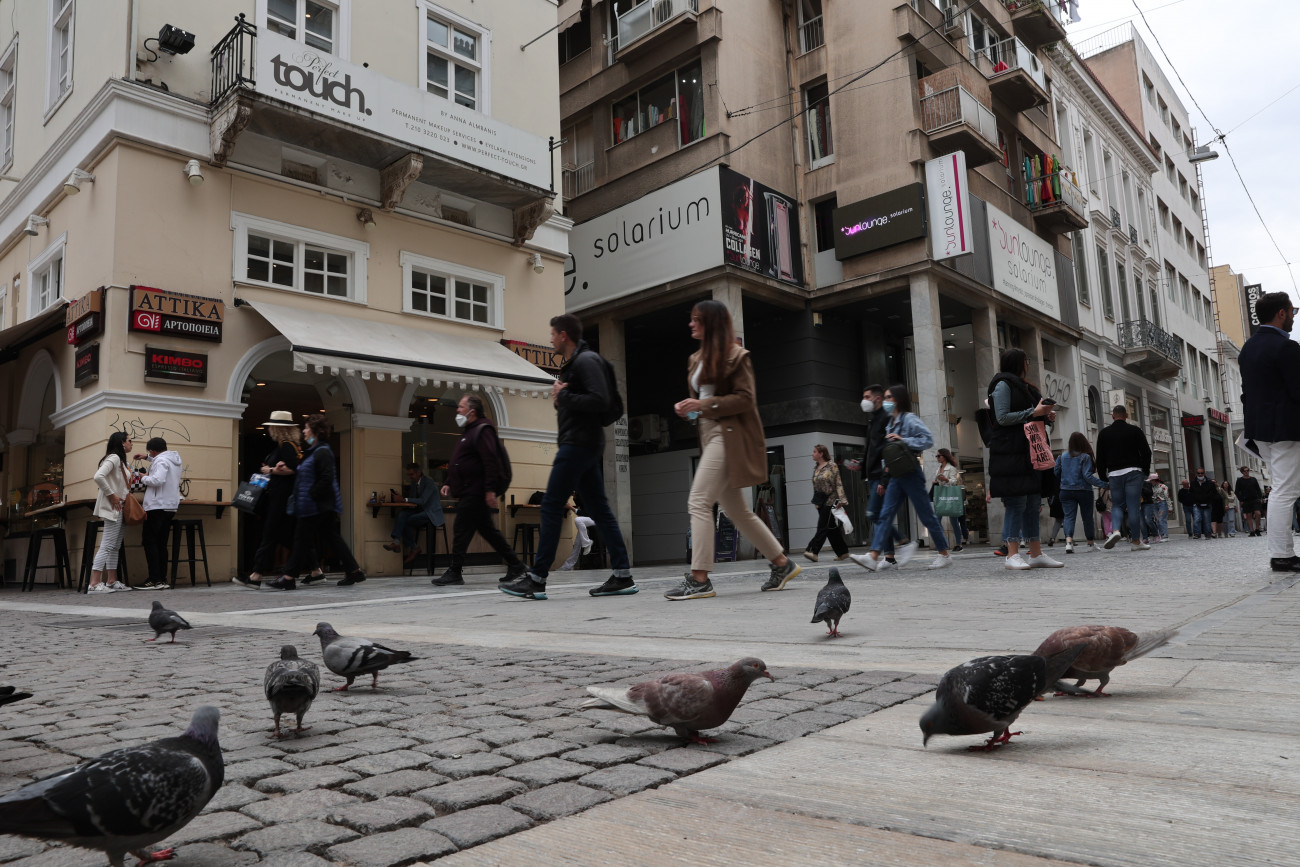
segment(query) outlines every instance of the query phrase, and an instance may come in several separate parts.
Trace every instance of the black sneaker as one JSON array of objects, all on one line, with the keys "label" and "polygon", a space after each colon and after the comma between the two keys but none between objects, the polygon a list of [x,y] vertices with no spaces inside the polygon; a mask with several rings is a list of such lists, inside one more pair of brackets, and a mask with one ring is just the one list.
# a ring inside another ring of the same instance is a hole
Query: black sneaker
[{"label": "black sneaker", "polygon": [[366,576],[362,570],[359,569],[352,572],[347,573],[343,579],[337,582],[336,586],[350,586],[366,581]]},{"label": "black sneaker", "polygon": [[231,578],[232,583],[234,583],[240,586],[256,590],[262,585],[262,581],[256,581],[244,576],[237,575]]},{"label": "black sneaker", "polygon": [[287,578],[282,576],[282,577],[270,582],[262,582],[261,586],[266,589],[281,591],[297,590],[295,580],[291,578]]},{"label": "black sneaker", "polygon": [[431,580],[431,584],[435,586],[443,586],[464,585],[464,581],[463,576],[460,570],[452,569],[448,569],[442,575]]},{"label": "black sneaker", "polygon": [[526,576],[528,573],[527,567],[521,562],[515,562],[517,563],[508,565],[507,572],[503,577],[499,579],[499,585],[514,582]]},{"label": "black sneaker", "polygon": [[707,578],[704,582],[695,582],[688,572],[679,586],[665,594],[665,598],[674,601],[714,597],[716,593],[711,583]]},{"label": "black sneaker", "polygon": [[1008,552],[1007,546],[1004,543],[994,550],[993,553],[996,556],[1002,557],[1006,557]]},{"label": "black sneaker", "polygon": [[544,582],[539,582],[531,573],[527,573],[513,582],[500,584],[499,589],[506,594],[526,599],[539,601],[548,599]]},{"label": "black sneaker", "polygon": [[957,544],[952,547],[951,553],[959,553],[963,551],[963,545]]},{"label": "black sneaker", "polygon": [[631,577],[619,577],[613,575],[598,587],[589,590],[589,595],[596,597],[624,595],[631,595],[640,591]]},{"label": "black sneaker", "polygon": [[326,577],[324,572],[314,573],[302,576],[300,580],[302,584],[307,585],[313,584],[324,581]]},{"label": "black sneaker", "polygon": [[771,566],[769,578],[761,587],[761,591],[774,591],[783,590],[788,582],[802,571],[800,567],[787,557],[787,563],[783,566]]}]

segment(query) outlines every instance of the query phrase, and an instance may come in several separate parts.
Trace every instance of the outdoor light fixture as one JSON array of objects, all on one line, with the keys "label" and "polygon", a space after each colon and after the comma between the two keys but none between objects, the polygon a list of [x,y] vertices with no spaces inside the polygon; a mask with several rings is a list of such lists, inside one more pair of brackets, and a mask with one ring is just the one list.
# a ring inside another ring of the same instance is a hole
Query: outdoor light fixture
[{"label": "outdoor light fixture", "polygon": [[951,340],[949,340],[944,343],[944,348],[947,349],[952,350],[957,348],[955,343]]},{"label": "outdoor light fixture", "polygon": [[195,35],[166,23],[160,30],[157,38],[159,50],[169,55],[186,54],[195,46]]},{"label": "outdoor light fixture", "polygon": [[370,231],[376,228],[377,225],[372,212],[370,208],[362,208],[357,213],[357,218],[364,226],[365,230]]},{"label": "outdoor light fixture", "polygon": [[543,274],[545,267],[541,254],[535,251],[531,256],[529,260],[530,265],[537,274]]},{"label": "outdoor light fixture", "polygon": [[24,230],[25,233],[30,236],[35,236],[39,234],[40,228],[49,225],[49,220],[34,214],[28,217]]},{"label": "outdoor light fixture", "polygon": [[1218,158],[1219,154],[1207,145],[1203,145],[1196,148],[1188,154],[1188,161],[1194,164],[1213,160]]},{"label": "outdoor light fixture", "polygon": [[204,179],[198,159],[191,159],[185,165],[183,171],[192,186],[198,186],[202,184]]},{"label": "outdoor light fixture", "polygon": [[95,175],[78,168],[74,168],[70,175],[65,181],[63,185],[63,190],[65,194],[70,196],[75,195],[80,192],[80,184],[88,181],[93,183],[95,179]]}]

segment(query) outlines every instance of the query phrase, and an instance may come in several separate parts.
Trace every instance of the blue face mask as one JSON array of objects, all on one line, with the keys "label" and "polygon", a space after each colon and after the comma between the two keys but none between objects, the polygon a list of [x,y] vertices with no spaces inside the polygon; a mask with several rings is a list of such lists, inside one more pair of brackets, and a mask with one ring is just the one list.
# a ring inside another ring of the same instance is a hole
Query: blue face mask
[{"label": "blue face mask", "polygon": [[312,436],[305,437],[305,442],[310,446],[315,444],[316,438]]},{"label": "blue face mask", "polygon": [[882,402],[882,409],[888,413],[892,413],[895,409],[896,404],[892,401],[887,400]]}]

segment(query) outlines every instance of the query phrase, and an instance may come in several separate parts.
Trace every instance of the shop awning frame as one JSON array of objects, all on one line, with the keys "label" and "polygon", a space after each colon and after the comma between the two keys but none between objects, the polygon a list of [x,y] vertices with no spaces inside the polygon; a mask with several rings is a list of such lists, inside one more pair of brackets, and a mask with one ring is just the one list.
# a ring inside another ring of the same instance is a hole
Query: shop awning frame
[{"label": "shop awning frame", "polygon": [[23,349],[37,343],[55,333],[65,329],[65,316],[66,302],[60,302],[35,317],[0,331],[0,365],[17,360]]}]

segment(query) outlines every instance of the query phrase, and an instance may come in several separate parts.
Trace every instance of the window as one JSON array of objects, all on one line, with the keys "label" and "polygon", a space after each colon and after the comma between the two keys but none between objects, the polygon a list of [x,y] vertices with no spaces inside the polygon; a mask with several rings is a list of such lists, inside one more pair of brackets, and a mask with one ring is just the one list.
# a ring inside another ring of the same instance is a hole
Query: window
[{"label": "window", "polygon": [[1157,96],[1157,102],[1159,113],[1161,118],[1161,122],[1167,124],[1169,119],[1169,114],[1167,105],[1161,97]]},{"label": "window", "polygon": [[1168,231],[1170,230],[1170,212],[1168,207],[1162,200],[1157,198],[1159,219],[1161,226]]},{"label": "window", "polygon": [[37,315],[49,308],[63,298],[63,288],[65,279],[64,266],[66,239],[66,232],[47,248],[27,266],[27,283],[29,298],[28,314],[29,318]]},{"label": "window", "polygon": [[1103,163],[1104,179],[1108,203],[1117,213],[1120,209],[1120,201],[1116,191],[1116,183],[1113,156],[1108,152],[1103,151]]},{"label": "window", "polygon": [[1062,102],[1057,102],[1055,116],[1057,139],[1061,147],[1061,152],[1071,158],[1069,162],[1073,163],[1074,144],[1068,119],[1068,113],[1066,105]]},{"label": "window", "polygon": [[1189,187],[1186,179],[1181,172],[1177,175],[1180,194],[1184,199],[1190,203],[1190,196]]},{"label": "window", "polygon": [[1144,243],[1149,243],[1150,237],[1149,228],[1149,211],[1147,195],[1145,189],[1139,188],[1137,192],[1137,214],[1136,219],[1141,228],[1141,236]]},{"label": "window", "polygon": [[73,30],[75,14],[75,0],[50,0],[51,24],[50,34],[47,109],[52,111],[71,90],[73,77]]},{"label": "window", "polygon": [[833,213],[837,206],[837,197],[833,196],[817,202],[813,205],[815,222],[816,246],[816,252],[820,253],[835,249],[835,230],[833,220]]},{"label": "window", "polygon": [[1084,141],[1085,159],[1090,190],[1095,195],[1099,195],[1101,187],[1098,182],[1100,175],[1097,170],[1094,139],[1090,131],[1085,128],[1084,135]]},{"label": "window", "polygon": [[1165,264],[1165,280],[1170,301],[1177,303],[1177,288],[1176,271],[1173,265],[1167,262]]},{"label": "window", "polygon": [[1182,135],[1181,128],[1177,120],[1171,118],[1170,123],[1172,132],[1175,139],[1181,139]]},{"label": "window", "polygon": [[1156,156],[1161,157],[1162,149],[1153,132],[1149,136],[1149,142]]},{"label": "window", "polygon": [[1209,364],[1207,356],[1201,353],[1200,357],[1201,375],[1202,389],[1204,394],[1208,396],[1211,390],[1211,381],[1209,375]]},{"label": "window", "polygon": [[0,285],[0,332],[8,327],[7,315],[8,303],[8,284]]},{"label": "window", "polygon": [[341,34],[346,32],[339,5],[321,0],[266,0],[265,22],[268,30],[328,54],[345,56],[341,49]]},{"label": "window", "polygon": [[1133,278],[1134,294],[1137,304],[1138,320],[1148,320],[1144,290],[1142,279],[1139,271],[1135,268],[1133,272]]},{"label": "window", "polygon": [[563,140],[561,145],[563,174],[563,195],[566,200],[576,197],[590,190],[594,185],[594,143],[593,124],[589,117],[563,131]]},{"label": "window", "polygon": [[504,277],[408,252],[401,252],[400,259],[403,275],[403,312],[452,320],[500,329],[504,327],[502,319]]},{"label": "window", "polygon": [[1191,204],[1195,212],[1200,213],[1201,211],[1201,203],[1199,195],[1193,190],[1190,195]]},{"label": "window", "polygon": [[1121,322],[1127,322],[1132,319],[1130,301],[1128,292],[1126,268],[1125,263],[1117,258],[1116,263],[1116,287],[1120,304]]},{"label": "window", "polygon": [[798,8],[798,22],[801,53],[806,53],[815,49],[824,44],[824,35],[822,15],[822,0],[801,0],[795,4]]},{"label": "window", "polygon": [[14,132],[16,113],[16,62],[17,36],[0,58],[0,170],[6,169],[12,164],[13,158]]},{"label": "window", "polygon": [[1163,327],[1160,314],[1156,284],[1157,280],[1153,279],[1148,282],[1151,317],[1154,324],[1158,327]]},{"label": "window", "polygon": [[1198,262],[1202,269],[1207,269],[1208,265],[1205,247],[1198,243],[1196,245],[1197,258]]},{"label": "window", "polygon": [[827,83],[822,82],[804,89],[804,102],[806,113],[807,136],[809,144],[810,167],[816,167],[832,156],[834,152],[831,128],[831,118],[829,110],[829,93]]},{"label": "window", "polygon": [[1142,79],[1147,102],[1152,106],[1156,106],[1156,91],[1154,85],[1144,73]]},{"label": "window", "polygon": [[1213,311],[1211,303],[1208,297],[1202,296],[1201,299],[1203,311],[1204,322],[1207,328],[1213,329],[1215,325],[1213,317]]},{"label": "window", "polygon": [[1190,229],[1184,231],[1184,245],[1189,255],[1194,255],[1195,241]]},{"label": "window", "polygon": [[614,104],[612,111],[612,141],[617,144],[663,123],[673,121],[678,132],[679,144],[686,145],[704,137],[706,129],[701,64],[697,61],[688,66],[669,74]]},{"label": "window", "polygon": [[1104,248],[1097,246],[1097,253],[1099,280],[1099,285],[1102,297],[1104,315],[1109,319],[1114,319],[1114,306],[1110,283],[1110,276],[1108,255]]},{"label": "window", "polygon": [[1091,305],[1087,276],[1085,257],[1083,232],[1077,231],[1072,234],[1072,248],[1073,258],[1076,274],[1076,283],[1079,302],[1085,305]]},{"label": "window", "polygon": [[1176,173],[1173,161],[1166,155],[1164,163],[1165,165],[1165,173],[1167,178],[1171,184],[1176,183],[1175,177]]},{"label": "window", "polygon": [[1183,223],[1176,217],[1172,217],[1172,235],[1173,233],[1175,243],[1181,246],[1182,242],[1183,228]]},{"label": "window", "polygon": [[591,46],[591,32],[589,9],[584,5],[577,22],[572,26],[560,32],[558,37],[559,55],[559,63],[563,65],[583,53],[589,50]]},{"label": "window", "polygon": [[486,68],[486,34],[440,10],[436,14],[432,6],[425,16],[425,84],[427,92],[469,108],[485,112],[484,97],[487,88],[480,82]]},{"label": "window", "polygon": [[235,232],[234,281],[364,303],[366,294],[366,279],[369,244],[297,226],[277,222],[239,213],[232,213],[232,227]]}]

